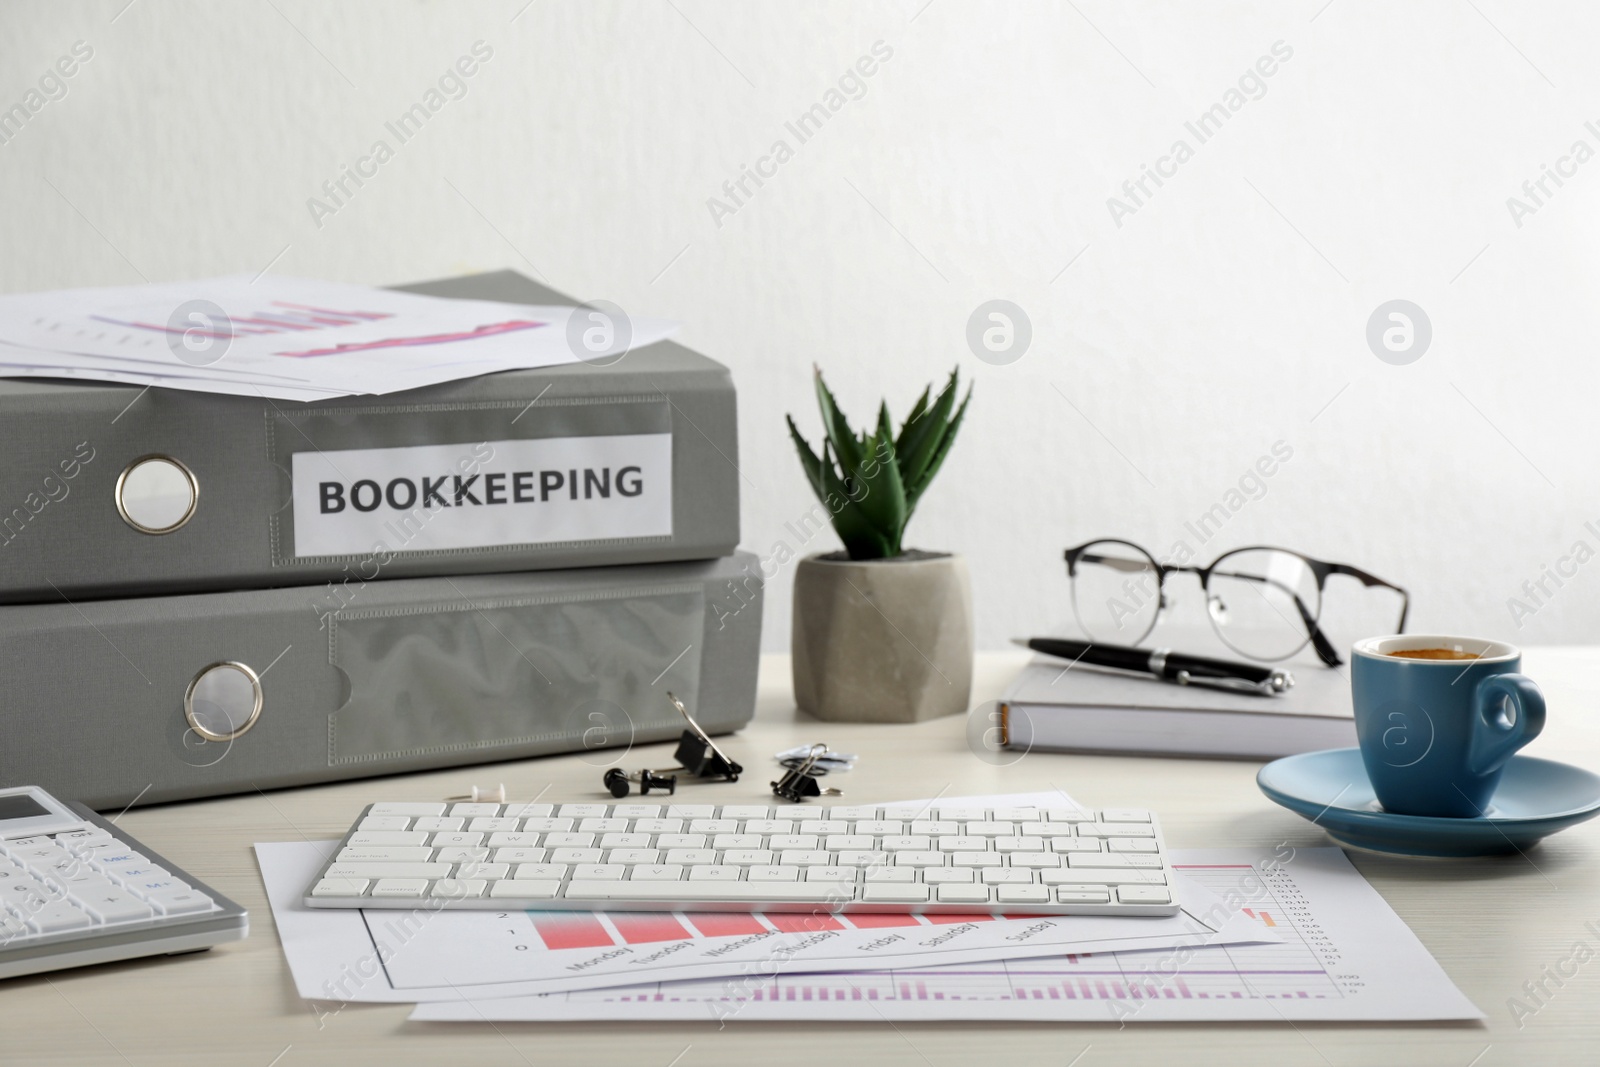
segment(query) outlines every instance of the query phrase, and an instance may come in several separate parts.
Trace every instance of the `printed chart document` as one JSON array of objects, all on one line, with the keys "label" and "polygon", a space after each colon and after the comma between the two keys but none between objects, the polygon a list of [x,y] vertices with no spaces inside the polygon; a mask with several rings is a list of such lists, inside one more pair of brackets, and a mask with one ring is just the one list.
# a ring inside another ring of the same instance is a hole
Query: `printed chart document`
[{"label": "printed chart document", "polygon": [[[305,888],[337,841],[261,843],[256,848],[274,919],[299,992],[307,999],[393,1002],[511,996],[689,978],[786,974],[817,970],[868,970],[1093,951],[1275,940],[1277,935],[1253,916],[1223,902],[1200,882],[1185,879],[1177,888],[1185,911],[1171,918],[1078,916],[1007,919],[991,914],[922,916],[887,914],[590,913],[586,912],[308,909],[299,904]],[[976,799],[994,803],[1026,801],[1026,797]]]},{"label": "printed chart document", "polygon": [[389,393],[493,372],[588,361],[604,364],[673,333],[677,324],[662,319],[631,318],[601,309],[523,305],[433,297],[348,284],[263,275],[120,287],[0,295],[0,376],[80,378],[291,400],[316,400],[349,395]]},{"label": "printed chart document", "polygon": [[1279,852],[1257,849],[1172,850],[1176,868],[1226,901],[1242,900],[1258,927],[1284,936],[1277,944],[1222,945],[1142,951],[1076,953],[1052,958],[858,972],[777,975],[763,981],[742,977],[654,984],[506,999],[420,1004],[410,1018],[431,1021],[839,1020],[884,1021],[1014,1020],[1075,1022],[1472,1020],[1484,1018],[1338,848],[1284,849]]}]

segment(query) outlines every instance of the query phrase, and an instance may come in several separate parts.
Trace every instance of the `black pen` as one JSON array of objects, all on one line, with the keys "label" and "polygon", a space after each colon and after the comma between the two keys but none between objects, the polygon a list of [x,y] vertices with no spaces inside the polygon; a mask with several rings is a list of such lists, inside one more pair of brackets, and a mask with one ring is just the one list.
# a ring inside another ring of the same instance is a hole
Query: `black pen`
[{"label": "black pen", "polygon": [[1013,639],[1013,643],[1043,654],[1085,664],[1148,674],[1179,685],[1198,685],[1264,695],[1277,695],[1294,686],[1294,676],[1286,670],[1185,654],[1165,649],[1146,650],[1127,646],[1052,638]]}]

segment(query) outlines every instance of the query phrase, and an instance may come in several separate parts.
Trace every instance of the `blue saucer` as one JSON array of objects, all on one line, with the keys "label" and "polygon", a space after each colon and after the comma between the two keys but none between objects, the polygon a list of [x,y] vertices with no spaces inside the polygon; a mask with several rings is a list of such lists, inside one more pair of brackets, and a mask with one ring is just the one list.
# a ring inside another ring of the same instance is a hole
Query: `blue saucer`
[{"label": "blue saucer", "polygon": [[1484,818],[1446,818],[1399,815],[1386,812],[1378,805],[1357,747],[1313,752],[1283,758],[1264,766],[1257,776],[1257,783],[1269,799],[1313,821],[1338,842],[1360,848],[1403,855],[1458,857],[1489,855],[1527,850],[1545,836],[1600,815],[1600,776],[1567,764],[1519,755],[1512,757]]}]

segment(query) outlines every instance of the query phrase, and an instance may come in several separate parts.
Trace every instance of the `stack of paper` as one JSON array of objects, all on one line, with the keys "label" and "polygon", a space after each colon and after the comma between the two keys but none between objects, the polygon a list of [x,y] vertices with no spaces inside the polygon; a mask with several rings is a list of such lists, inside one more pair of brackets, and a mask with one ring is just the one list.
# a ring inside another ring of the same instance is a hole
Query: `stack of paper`
[{"label": "stack of paper", "polygon": [[531,306],[440,298],[353,285],[271,276],[237,276],[198,281],[0,296],[0,376],[86,379],[306,402],[350,395],[390,393],[492,372],[584,361],[605,363],[671,334],[677,325],[667,320],[628,317],[613,309]]},{"label": "stack of paper", "polygon": [[[390,911],[306,910],[298,901],[335,841],[260,844],[257,850],[277,926],[298,990],[324,1014],[359,1001],[417,1002],[413,1018],[434,1020],[903,1019],[1171,1020],[1240,1019],[1461,1019],[1482,1017],[1337,849],[1175,851],[1184,913],[1167,918],[749,914]],[[1017,806],[1071,803],[1058,794],[945,799],[942,803]]]}]

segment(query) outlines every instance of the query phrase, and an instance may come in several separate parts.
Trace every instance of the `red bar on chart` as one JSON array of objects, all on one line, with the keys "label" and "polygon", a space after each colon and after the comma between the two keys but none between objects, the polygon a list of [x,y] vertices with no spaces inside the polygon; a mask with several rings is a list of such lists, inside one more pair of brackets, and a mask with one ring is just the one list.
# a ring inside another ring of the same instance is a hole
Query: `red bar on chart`
[{"label": "red bar on chart", "polygon": [[598,919],[589,913],[571,912],[530,912],[529,917],[548,949],[562,949],[610,946],[614,944],[614,938]]},{"label": "red bar on chart", "polygon": [[881,914],[865,913],[853,913],[847,916],[849,923],[858,929],[871,929],[887,927],[899,927],[920,925],[917,915],[898,913],[885,913]]},{"label": "red bar on chart", "polygon": [[686,939],[693,936],[676,917],[669,913],[612,913],[609,919],[626,944],[635,944]]},{"label": "red bar on chart", "polygon": [[687,915],[689,921],[704,937],[741,936],[762,933],[768,930],[757,915],[744,913],[699,913]]},{"label": "red bar on chart", "polygon": [[844,925],[832,917],[824,914],[800,913],[771,913],[765,917],[775,930],[787,933],[801,933],[840,930],[845,929]]}]

